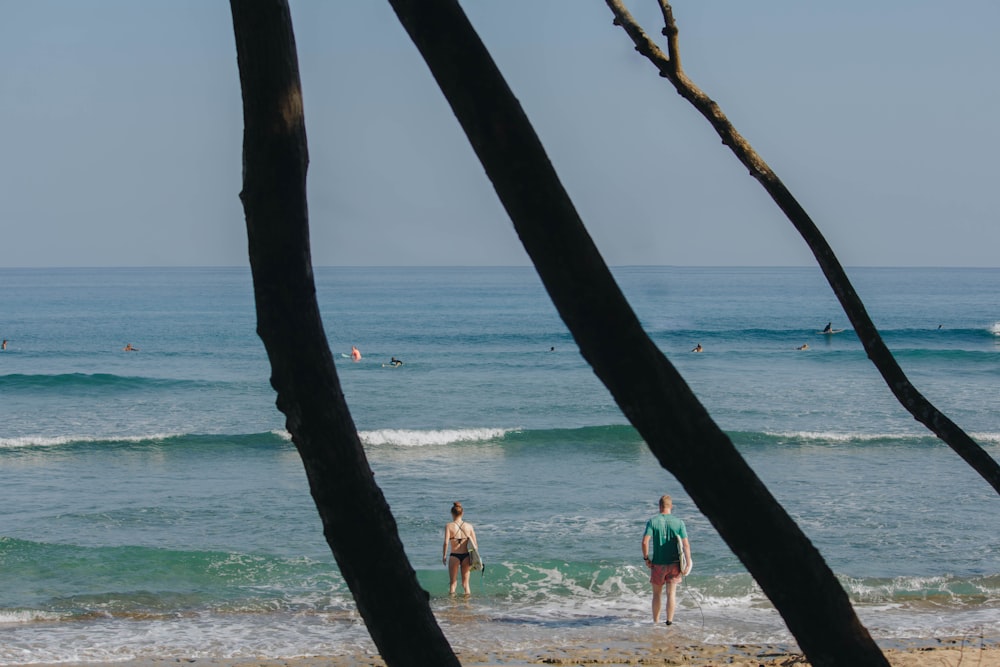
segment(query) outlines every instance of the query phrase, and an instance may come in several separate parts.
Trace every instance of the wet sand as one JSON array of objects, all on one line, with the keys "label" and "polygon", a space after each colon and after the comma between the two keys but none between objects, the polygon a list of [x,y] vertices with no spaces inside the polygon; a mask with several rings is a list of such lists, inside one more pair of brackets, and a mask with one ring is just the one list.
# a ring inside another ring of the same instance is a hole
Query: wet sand
[{"label": "wet sand", "polygon": [[[655,641],[648,643],[586,645],[511,651],[467,652],[456,649],[460,661],[464,665],[519,667],[530,665],[666,665],[680,667],[711,667],[725,665],[737,667],[806,667],[810,664],[797,649],[774,645],[675,645],[668,642]],[[975,637],[913,641],[883,650],[892,667],[1000,667],[1000,642]],[[314,656],[279,659],[236,658],[232,659],[156,658],[107,663],[65,663],[50,666],[37,663],[23,663],[35,667],[326,667],[332,665],[347,667],[382,667],[386,663],[376,654],[355,654],[354,655]]]}]

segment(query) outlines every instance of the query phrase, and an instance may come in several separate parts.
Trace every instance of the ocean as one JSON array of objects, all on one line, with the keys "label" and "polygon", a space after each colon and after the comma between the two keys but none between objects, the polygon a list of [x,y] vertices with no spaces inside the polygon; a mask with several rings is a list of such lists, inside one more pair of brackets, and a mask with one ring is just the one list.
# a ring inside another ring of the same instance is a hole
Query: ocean
[{"label": "ocean", "polygon": [[[0,413],[0,664],[168,658],[333,656],[375,651],[321,533],[301,464],[277,410],[263,344],[257,339],[250,273],[246,268],[0,269]],[[525,649],[590,641],[634,641],[650,634],[649,588],[640,550],[641,532],[660,495],[670,493],[690,535],[695,568],[680,587],[677,623],[668,630],[682,643],[794,643],[775,610],[676,480],[657,463],[582,358],[531,268],[317,268],[317,292],[340,379],[373,469],[398,523],[406,551],[447,637],[461,650]],[[870,362],[817,268],[620,267],[613,273],[648,331],[768,487],[819,549],[848,592],[863,622],[881,644],[955,635],[1000,640],[1000,498],[958,456],[928,433],[896,402]],[[998,459],[1000,454],[1000,269],[852,269],[848,272],[876,324],[915,386]],[[462,501],[488,564],[469,597],[450,597],[441,555],[444,527],[452,501]],[[363,352],[359,363],[347,358],[353,344]],[[822,336],[827,321],[845,332]]]}]

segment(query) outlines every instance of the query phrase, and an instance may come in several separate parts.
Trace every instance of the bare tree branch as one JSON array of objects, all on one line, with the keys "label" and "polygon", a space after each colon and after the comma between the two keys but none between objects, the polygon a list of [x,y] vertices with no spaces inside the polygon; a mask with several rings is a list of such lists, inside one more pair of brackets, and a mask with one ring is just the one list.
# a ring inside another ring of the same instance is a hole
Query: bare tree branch
[{"label": "bare tree branch", "polygon": [[563,188],[525,114],[455,0],[389,0],[428,65],[484,167],[556,307],[584,356],[664,467],[673,473],[769,596],[814,665],[888,666],[887,661],[857,618],[847,596],[818,552],[759,480],[656,345],[649,339],[615,282]]},{"label": "bare tree branch", "polygon": [[394,519],[369,466],[342,392],[316,301],[310,255],[306,189],[308,157],[296,50],[287,0],[231,1],[244,108],[243,189],[240,195],[245,210],[259,334],[268,352],[278,407],[286,416],[286,426],[302,459],[327,540],[381,656],[389,666],[459,665],[431,612],[428,599],[404,553]]},{"label": "bare tree branch", "polygon": [[831,247],[810,217],[766,163],[732,125],[719,106],[689,79],[680,66],[678,31],[669,1],[658,0],[664,19],[663,34],[667,37],[668,55],[664,54],[636,22],[620,0],[605,0],[614,15],[614,23],[622,27],[633,41],[637,51],[648,59],[658,70],[661,76],[670,80],[679,94],[690,102],[713,126],[722,140],[760,183],[793,224],[808,245],[852,324],[867,354],[901,405],[956,452],[1000,494],[1000,465],[963,430],[942,413],[912,385],[885,344]]}]

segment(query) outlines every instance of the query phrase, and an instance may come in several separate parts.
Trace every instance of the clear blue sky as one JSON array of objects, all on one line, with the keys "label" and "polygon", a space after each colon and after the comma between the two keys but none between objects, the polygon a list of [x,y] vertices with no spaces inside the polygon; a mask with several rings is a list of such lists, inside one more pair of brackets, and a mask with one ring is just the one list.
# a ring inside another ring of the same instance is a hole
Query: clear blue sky
[{"label": "clear blue sky", "polygon": [[[997,199],[1000,145],[1000,3],[990,0],[945,4],[915,0],[812,2],[797,0],[676,0],[684,69],[723,109],[805,206],[847,266],[1000,266],[1000,223]],[[229,5],[221,0],[0,0],[0,267],[247,265],[241,203],[241,103]],[[462,4],[524,107],[593,237],[610,264],[731,265],[810,265],[813,260],[795,231],[698,114],[635,51],[602,0],[473,0]],[[386,1],[292,1],[304,93],[311,162],[308,189],[315,265],[526,265],[527,257],[453,116]],[[655,0],[633,1],[628,5],[652,35],[661,27]]]}]

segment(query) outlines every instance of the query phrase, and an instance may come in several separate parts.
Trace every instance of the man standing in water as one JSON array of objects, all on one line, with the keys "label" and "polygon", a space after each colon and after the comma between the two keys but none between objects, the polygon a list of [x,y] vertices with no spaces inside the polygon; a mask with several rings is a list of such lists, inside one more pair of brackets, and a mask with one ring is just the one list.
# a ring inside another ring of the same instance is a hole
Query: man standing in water
[{"label": "man standing in water", "polygon": [[[653,588],[652,601],[652,612],[654,624],[659,623],[664,584],[667,589],[666,616],[666,625],[672,625],[675,608],[676,587],[684,575],[689,574],[692,563],[689,543],[684,522],[680,519],[671,515],[672,507],[671,495],[663,495],[659,501],[659,514],[648,520],[642,541],[642,552],[645,563],[650,570],[650,582]],[[681,553],[678,547],[678,541],[683,551],[686,565],[685,572],[681,570]]]}]

